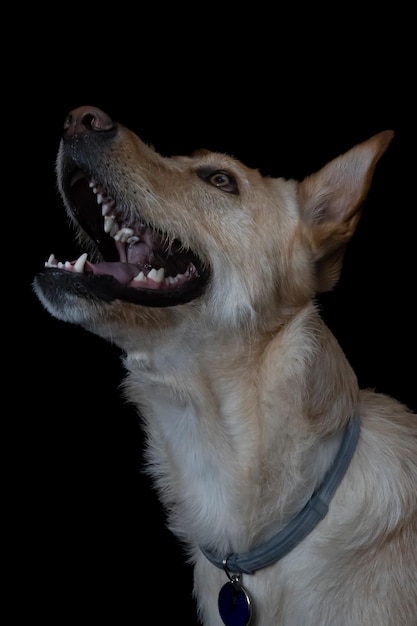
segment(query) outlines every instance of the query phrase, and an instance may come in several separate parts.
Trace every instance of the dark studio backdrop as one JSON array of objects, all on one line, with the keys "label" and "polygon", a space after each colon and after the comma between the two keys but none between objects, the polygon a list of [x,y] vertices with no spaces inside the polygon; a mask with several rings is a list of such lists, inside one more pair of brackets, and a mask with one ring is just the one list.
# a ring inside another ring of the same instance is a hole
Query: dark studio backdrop
[{"label": "dark studio backdrop", "polygon": [[135,66],[106,69],[103,64],[91,58],[61,69],[58,77],[48,55],[29,68],[37,77],[37,90],[31,97],[30,166],[29,178],[32,191],[26,198],[24,265],[19,291],[23,299],[24,323],[16,313],[21,348],[12,373],[19,379],[23,361],[26,383],[14,392],[20,410],[17,466],[22,477],[19,495],[19,585],[27,588],[27,602],[44,623],[145,623],[144,612],[151,611],[155,618],[146,623],[169,624],[174,617],[184,624],[195,624],[191,574],[179,545],[166,528],[162,509],[147,479],[141,472],[143,441],[139,418],[122,400],[118,387],[123,377],[118,350],[79,328],[51,319],[31,292],[31,281],[51,252],[62,258],[75,259],[76,251],[55,186],[54,163],[64,119],[69,109],[85,104],[99,106],[165,154],[186,154],[199,147],[228,152],[266,174],[301,179],[357,143],[382,130],[393,129],[396,137],[378,165],[363,217],[348,250],[340,282],[334,291],[320,300],[323,316],[337,337],[357,373],[360,384],[393,395],[416,410],[415,358],[416,350],[415,311],[416,250],[415,239],[415,165],[411,166],[412,144],[411,90],[406,79],[387,58],[367,69],[360,81],[349,63],[335,71],[319,60],[312,66],[306,61],[289,72],[287,64],[272,57],[243,62],[220,57],[192,66],[187,56],[172,57],[169,52],[158,62],[140,58]]}]

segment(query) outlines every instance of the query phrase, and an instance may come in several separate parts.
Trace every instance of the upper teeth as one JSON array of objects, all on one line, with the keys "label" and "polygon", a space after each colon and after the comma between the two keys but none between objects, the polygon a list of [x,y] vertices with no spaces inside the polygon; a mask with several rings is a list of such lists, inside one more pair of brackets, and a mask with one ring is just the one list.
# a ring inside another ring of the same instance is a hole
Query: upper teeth
[{"label": "upper teeth", "polygon": [[136,236],[133,229],[125,226],[120,227],[116,220],[116,214],[109,214],[115,205],[114,200],[105,195],[98,186],[96,182],[92,179],[89,184],[89,185],[96,197],[97,204],[102,205],[101,212],[104,219],[104,231],[116,240],[124,243],[133,244],[139,241],[139,237]]},{"label": "upper teeth", "polygon": [[[133,229],[125,227],[117,231],[117,232],[114,236],[114,240],[119,241],[126,242],[130,240],[135,239],[136,239],[137,242],[139,239],[138,237],[135,238],[133,237],[134,233]],[[132,243],[132,241],[129,242]]]},{"label": "upper teeth", "polygon": [[117,222],[115,222],[115,216],[112,215],[110,216],[105,215],[104,220],[104,231],[114,237],[114,236],[119,230]]}]

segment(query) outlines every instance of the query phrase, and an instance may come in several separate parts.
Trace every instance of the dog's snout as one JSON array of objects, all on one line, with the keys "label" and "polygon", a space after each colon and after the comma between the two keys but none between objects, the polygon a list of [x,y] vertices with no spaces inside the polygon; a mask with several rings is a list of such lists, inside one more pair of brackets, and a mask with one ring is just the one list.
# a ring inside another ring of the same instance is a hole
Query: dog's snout
[{"label": "dog's snout", "polygon": [[81,136],[97,132],[109,131],[115,126],[109,115],[97,107],[89,106],[83,106],[72,110],[68,114],[64,124],[64,135],[67,137]]}]

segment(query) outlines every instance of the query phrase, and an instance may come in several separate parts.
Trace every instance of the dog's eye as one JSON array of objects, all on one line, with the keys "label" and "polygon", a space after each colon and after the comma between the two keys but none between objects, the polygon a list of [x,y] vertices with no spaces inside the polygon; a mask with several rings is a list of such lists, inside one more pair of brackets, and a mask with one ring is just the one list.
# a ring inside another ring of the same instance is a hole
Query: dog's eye
[{"label": "dog's eye", "polygon": [[218,187],[227,187],[230,181],[229,176],[223,172],[217,172],[210,177],[210,182],[214,185]]},{"label": "dog's eye", "polygon": [[238,187],[235,178],[231,174],[227,172],[222,170],[218,170],[214,171],[206,168],[202,168],[197,171],[200,178],[206,182],[226,192],[233,194],[238,194]]}]

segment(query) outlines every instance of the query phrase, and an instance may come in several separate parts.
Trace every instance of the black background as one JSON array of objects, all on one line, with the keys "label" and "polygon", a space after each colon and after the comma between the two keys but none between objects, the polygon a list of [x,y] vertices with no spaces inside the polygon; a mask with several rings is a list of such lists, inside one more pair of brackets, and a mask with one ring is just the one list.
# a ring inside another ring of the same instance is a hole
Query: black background
[{"label": "black background", "polygon": [[73,106],[97,105],[166,154],[188,153],[200,147],[227,152],[267,174],[301,179],[373,133],[390,128],[396,136],[377,168],[364,215],[348,250],[341,280],[334,292],[321,299],[323,316],[336,335],[356,371],[361,385],[391,394],[416,410],[415,343],[415,192],[414,103],[407,21],[392,21],[392,16],[372,16],[367,27],[352,19],[352,28],[339,42],[340,17],[326,33],[309,30],[307,35],[286,19],[263,15],[239,28],[235,19],[217,8],[211,27],[202,31],[199,18],[181,30],[169,28],[171,18],[181,22],[179,14],[146,21],[123,15],[116,23],[112,14],[97,19],[94,8],[76,11],[73,6],[58,24],[33,32],[18,72],[19,86],[8,91],[6,124],[11,135],[11,174],[16,177],[9,217],[14,216],[9,227],[14,230],[15,262],[8,272],[12,287],[3,293],[5,312],[12,314],[4,330],[4,364],[11,379],[4,389],[7,415],[13,414],[12,457],[8,475],[19,478],[12,490],[11,522],[13,559],[12,588],[19,593],[16,612],[26,609],[46,623],[170,623],[195,624],[191,576],[180,547],[165,527],[164,515],[148,480],[141,473],[143,439],[137,414],[122,401],[118,388],[123,375],[118,350],[80,329],[51,319],[32,294],[31,282],[51,252],[64,259],[77,255],[55,187],[54,162],[64,118]]}]

